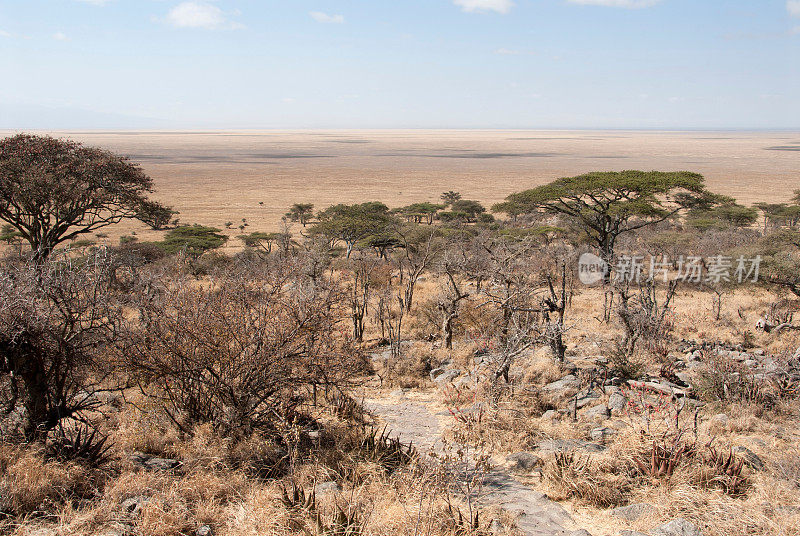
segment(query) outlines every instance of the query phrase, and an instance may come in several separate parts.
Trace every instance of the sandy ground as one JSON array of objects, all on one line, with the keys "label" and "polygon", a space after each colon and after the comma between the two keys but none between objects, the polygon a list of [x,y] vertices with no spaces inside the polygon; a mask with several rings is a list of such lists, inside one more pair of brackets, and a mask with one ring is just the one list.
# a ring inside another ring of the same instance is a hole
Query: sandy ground
[{"label": "sandy ground", "polygon": [[[182,222],[222,226],[228,221],[234,222],[232,236],[240,233],[236,228],[245,217],[253,230],[275,230],[285,209],[294,202],[313,202],[318,208],[339,202],[382,201],[394,207],[425,200],[435,201],[443,190],[455,190],[489,205],[502,200],[507,194],[563,177],[593,170],[649,169],[697,171],[704,174],[711,189],[734,196],[744,203],[787,200],[792,190],[800,188],[800,132],[747,133],[743,132],[526,131],[337,131],[99,132],[50,132],[128,155],[142,165],[155,181],[157,197],[180,210]],[[133,223],[118,226],[108,233],[114,239],[133,230],[144,239],[158,237],[146,231],[144,227]]]}]

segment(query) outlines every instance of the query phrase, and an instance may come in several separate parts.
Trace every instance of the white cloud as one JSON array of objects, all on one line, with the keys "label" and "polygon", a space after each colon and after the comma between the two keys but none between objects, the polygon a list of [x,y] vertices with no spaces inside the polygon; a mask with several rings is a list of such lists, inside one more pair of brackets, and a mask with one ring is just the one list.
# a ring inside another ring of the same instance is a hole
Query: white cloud
[{"label": "white cloud", "polygon": [[630,9],[634,9],[648,7],[658,4],[661,0],[566,0],[570,3],[585,5],[590,5],[625,8]]},{"label": "white cloud", "polygon": [[454,4],[461,7],[464,12],[484,12],[493,11],[504,14],[509,12],[511,8],[516,4],[511,0],[453,0]]},{"label": "white cloud", "polygon": [[166,17],[166,22],[176,27],[183,28],[197,28],[213,30],[216,29],[237,29],[242,28],[242,25],[228,20],[226,13],[216,6],[207,3],[186,1],[179,4],[169,11]]},{"label": "white cloud", "polygon": [[12,36],[12,34],[6,31],[2,30],[0,30],[0,37],[7,38],[13,37]]},{"label": "white cloud", "polygon": [[64,33],[59,31],[60,32],[57,32],[52,35],[53,39],[60,41],[68,41],[69,37]]},{"label": "white cloud", "polygon": [[309,13],[312,18],[318,22],[322,23],[337,24],[341,24],[345,22],[344,16],[340,14],[332,15],[327,14],[323,12],[315,11]]},{"label": "white cloud", "polygon": [[800,0],[787,0],[786,4],[786,8],[790,16],[796,17],[800,17]]}]

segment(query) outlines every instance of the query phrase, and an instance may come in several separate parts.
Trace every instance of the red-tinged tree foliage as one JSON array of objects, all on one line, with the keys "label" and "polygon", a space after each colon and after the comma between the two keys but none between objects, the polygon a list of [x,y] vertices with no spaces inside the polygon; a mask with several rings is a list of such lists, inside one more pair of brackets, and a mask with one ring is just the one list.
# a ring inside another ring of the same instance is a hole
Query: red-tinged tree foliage
[{"label": "red-tinged tree foliage", "polygon": [[129,218],[142,219],[143,215],[163,212],[165,207],[147,199],[147,193],[152,192],[152,181],[139,166],[120,156],[99,148],[87,147],[72,141],[43,136],[22,134],[0,140],[0,219],[12,225],[31,246],[34,259],[44,261],[58,244]]}]

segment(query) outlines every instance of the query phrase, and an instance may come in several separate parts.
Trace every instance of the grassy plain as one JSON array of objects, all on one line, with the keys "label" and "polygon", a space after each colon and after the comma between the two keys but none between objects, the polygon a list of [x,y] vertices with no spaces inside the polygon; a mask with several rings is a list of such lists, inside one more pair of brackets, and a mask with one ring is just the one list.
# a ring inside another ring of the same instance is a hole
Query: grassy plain
[{"label": "grassy plain", "polygon": [[[563,177],[594,170],[646,169],[695,171],[704,174],[711,190],[734,196],[745,204],[761,201],[776,202],[787,200],[800,183],[800,132],[513,131],[483,130],[338,130],[334,131],[106,131],[98,132],[76,131],[47,132],[53,136],[65,137],[125,154],[140,163],[156,182],[156,197],[181,211],[181,222],[221,226],[233,221],[232,237],[238,234],[242,218],[246,218],[250,230],[276,230],[287,207],[296,202],[313,202],[318,209],[333,204],[379,200],[395,207],[426,200],[437,201],[440,192],[451,189],[490,205],[503,199],[507,194]],[[108,230],[111,241],[134,230],[142,239],[157,238],[140,224],[126,223]],[[239,241],[232,240],[228,247],[239,247]],[[0,136],[14,134],[0,131]]]}]

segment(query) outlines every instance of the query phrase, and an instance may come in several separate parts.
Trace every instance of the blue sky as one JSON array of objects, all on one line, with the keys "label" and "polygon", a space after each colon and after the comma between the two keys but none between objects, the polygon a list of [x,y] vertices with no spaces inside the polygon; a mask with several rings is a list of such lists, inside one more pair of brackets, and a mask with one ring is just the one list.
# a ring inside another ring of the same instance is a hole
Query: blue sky
[{"label": "blue sky", "polygon": [[0,128],[533,128],[800,129],[800,0],[86,0],[0,0]]}]

